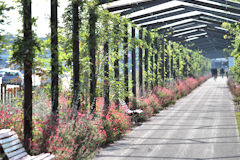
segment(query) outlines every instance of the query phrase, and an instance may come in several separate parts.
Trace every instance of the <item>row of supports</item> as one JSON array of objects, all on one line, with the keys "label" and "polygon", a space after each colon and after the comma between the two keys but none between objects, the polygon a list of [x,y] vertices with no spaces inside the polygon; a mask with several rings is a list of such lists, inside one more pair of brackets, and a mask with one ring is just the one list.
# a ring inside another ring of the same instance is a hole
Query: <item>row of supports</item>
[{"label": "row of supports", "polygon": [[[149,89],[153,89],[154,86],[163,85],[165,80],[171,78],[176,79],[176,72],[174,69],[174,52],[170,55],[167,51],[167,47],[166,42],[162,36],[162,39],[155,38],[153,42],[147,42],[152,44],[146,44],[152,46],[152,51],[148,48],[143,49],[143,46],[139,46],[139,76],[138,80],[139,88],[139,97],[143,96],[144,91],[148,92]],[[128,53],[129,49],[128,42],[128,27],[129,26],[125,25],[125,34],[123,46],[124,52],[124,70],[123,68],[124,75],[124,79],[125,93],[129,93],[129,58]],[[106,58],[104,66],[105,85],[104,96],[106,108],[104,109],[108,109],[109,102],[109,87],[110,85],[107,79],[109,78],[109,68],[108,64],[109,60],[109,53],[108,42],[105,42],[104,47],[104,54]],[[132,55],[131,53],[132,63],[132,74],[131,78],[132,82],[132,86],[131,90],[134,96],[137,97],[137,79],[136,70],[137,66],[136,61],[136,47],[134,43],[131,49]],[[119,83],[119,58],[115,58],[114,65],[115,78]],[[131,27],[131,37],[132,39],[136,38],[135,27]],[[139,30],[139,39],[143,40],[143,30]],[[126,96],[124,101],[128,104],[129,102],[129,98],[130,97]],[[179,66],[179,60],[176,60],[177,69]],[[114,51],[118,54],[119,48],[118,50],[118,46]],[[116,97],[115,101],[118,105],[120,103]],[[118,32],[118,26],[115,26],[115,31]],[[144,37],[145,39],[148,37]],[[144,50],[145,52],[143,55]]]}]

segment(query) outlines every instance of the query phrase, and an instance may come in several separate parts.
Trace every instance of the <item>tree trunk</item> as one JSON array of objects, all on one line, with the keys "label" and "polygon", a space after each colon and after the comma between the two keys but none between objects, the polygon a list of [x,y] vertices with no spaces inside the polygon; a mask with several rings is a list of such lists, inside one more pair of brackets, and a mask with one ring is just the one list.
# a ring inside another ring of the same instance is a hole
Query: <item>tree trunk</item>
[{"label": "tree trunk", "polygon": [[159,51],[157,45],[158,45],[157,41],[158,43],[158,39],[156,37],[154,41],[156,42],[154,44],[157,50],[157,53],[155,53],[155,67],[156,65],[155,70],[155,86],[158,86],[158,53]]},{"label": "tree trunk", "polygon": [[164,39],[162,39],[162,46],[161,61],[161,76],[163,84],[165,80],[165,67],[164,69],[165,63],[165,50]]},{"label": "tree trunk", "polygon": [[58,112],[58,99],[59,95],[58,82],[58,72],[59,74],[58,67],[58,27],[57,12],[57,8],[58,4],[57,0],[51,0],[51,68],[52,66],[51,75],[51,82],[52,80],[51,87],[52,105],[53,122],[54,120],[56,123]]},{"label": "tree trunk", "polygon": [[[140,97],[144,96],[143,95],[143,67],[142,64],[143,66],[142,62],[143,50],[141,45],[139,48],[139,83]],[[139,39],[143,40],[141,39],[143,39],[143,34],[142,36],[143,31],[144,30],[140,29],[139,34]]]},{"label": "tree trunk", "polygon": [[79,20],[80,22],[79,15],[79,10],[78,8],[79,6],[77,1],[72,1],[73,5],[72,3],[73,22],[72,38],[73,42],[73,92],[72,107],[74,110],[74,112],[75,114],[78,109],[79,111],[80,103],[80,81],[79,76],[80,78],[80,73],[79,68],[80,70],[79,57]]},{"label": "tree trunk", "polygon": [[[133,44],[132,53],[132,92],[134,96],[135,99],[136,96],[136,55],[135,44]],[[132,27],[132,39],[136,38],[135,37],[135,29],[136,28]]]},{"label": "tree trunk", "polygon": [[145,82],[145,90],[147,93],[148,89],[148,81],[149,77],[147,76],[149,76],[148,71],[148,48],[145,48],[145,58],[144,56],[145,64],[145,71],[146,75]]},{"label": "tree trunk", "polygon": [[[115,93],[115,102],[118,107],[119,105],[119,86],[118,88],[119,84],[119,72],[120,74],[119,69],[119,53],[118,44],[118,40],[115,39],[114,42],[116,46],[115,50],[116,54],[116,58],[114,62],[114,67],[115,79],[117,83],[117,85]],[[119,24],[118,24],[114,26],[114,29],[115,35],[120,34],[119,28]]]},{"label": "tree trunk", "polygon": [[[175,73],[174,73],[174,51],[172,50],[172,52],[171,52],[171,75],[173,79],[175,79]],[[172,45],[170,47],[172,47]],[[173,48],[172,48],[173,49]]]},{"label": "tree trunk", "polygon": [[[109,98],[109,87],[110,89],[109,82],[109,50],[108,41],[106,38],[106,41],[104,45],[104,60],[105,58],[104,67],[104,111],[105,115],[107,115],[110,103]],[[108,28],[108,24],[109,23],[105,22],[106,26],[105,25],[106,33],[110,32],[109,31]]]},{"label": "tree trunk", "polygon": [[[24,111],[24,146],[27,152],[30,153],[31,148],[30,143],[32,139],[33,135],[32,134],[32,88],[32,65],[33,59],[26,58],[24,61],[24,105],[23,103]],[[24,39],[25,43],[27,43],[32,44],[28,42],[34,41],[33,40],[32,35],[32,31],[31,12],[31,0],[23,0],[23,12],[24,34]],[[28,55],[25,57],[32,57],[33,53],[32,46],[30,45],[26,47],[25,55],[26,54]]]},{"label": "tree trunk", "polygon": [[145,71],[146,75],[145,78],[146,76],[145,81],[145,91],[148,92],[148,87],[149,75],[148,71],[149,73],[148,68],[149,70],[148,66],[149,68],[149,57],[148,53],[149,55],[148,51],[149,53],[148,47],[150,44],[149,45],[150,41],[150,38],[149,31],[147,31],[147,35],[143,38],[145,38],[145,42],[147,43],[147,48],[145,48],[145,54],[144,58],[145,64]]},{"label": "tree trunk", "polygon": [[180,74],[180,56],[181,55],[177,54],[176,59],[176,65],[177,73],[176,76],[177,74],[176,78],[179,78]]},{"label": "tree trunk", "polygon": [[[168,80],[169,76],[169,54],[167,51],[165,54],[165,59],[166,59],[165,63],[165,67],[166,77]],[[167,45],[164,46],[167,47]]]},{"label": "tree trunk", "polygon": [[124,76],[125,92],[126,94],[125,101],[128,105],[129,101],[128,94],[129,89],[128,82],[128,27],[129,26],[125,25],[125,30],[124,45],[124,52],[125,50],[124,57]]},{"label": "tree trunk", "polygon": [[89,13],[89,25],[90,29],[89,40],[89,44],[90,62],[90,71],[91,69],[90,78],[90,95],[91,113],[93,113],[95,111],[96,107],[96,86],[97,82],[96,77],[96,56],[95,58],[96,52],[96,44],[97,46],[96,37],[96,32],[95,34],[97,18],[96,11],[96,6],[94,6],[90,8]]},{"label": "tree trunk", "polygon": [[154,46],[152,42],[152,51],[150,59],[151,63],[151,68],[150,66],[151,74],[151,80],[152,78],[151,83],[151,89],[153,89],[154,85]]}]

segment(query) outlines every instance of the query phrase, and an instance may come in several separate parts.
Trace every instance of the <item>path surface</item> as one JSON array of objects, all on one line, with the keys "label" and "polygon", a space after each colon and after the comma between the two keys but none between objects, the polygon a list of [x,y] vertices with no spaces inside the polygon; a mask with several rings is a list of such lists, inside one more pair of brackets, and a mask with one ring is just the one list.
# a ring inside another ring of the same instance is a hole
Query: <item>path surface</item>
[{"label": "path surface", "polygon": [[144,159],[148,160],[152,159],[181,160],[187,160],[191,159],[200,160],[217,160],[221,159],[226,160],[231,159],[240,160],[240,145],[234,111],[234,104],[232,103],[231,96],[226,83],[226,79],[218,78],[215,82],[212,78],[206,82],[200,87],[195,90],[189,95],[177,101],[175,105],[163,111],[159,114],[151,118],[151,120],[136,128],[122,139],[106,148],[95,157],[96,160],[117,160],[121,159],[126,160]]}]

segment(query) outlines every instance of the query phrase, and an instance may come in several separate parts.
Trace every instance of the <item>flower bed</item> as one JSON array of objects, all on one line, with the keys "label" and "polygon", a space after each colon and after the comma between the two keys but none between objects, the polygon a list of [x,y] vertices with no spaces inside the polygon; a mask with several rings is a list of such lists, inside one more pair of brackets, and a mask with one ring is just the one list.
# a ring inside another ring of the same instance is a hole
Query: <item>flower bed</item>
[{"label": "flower bed", "polygon": [[239,106],[240,102],[240,84],[235,81],[232,79],[228,79],[228,83],[227,81],[230,90],[234,97],[234,100]]},{"label": "flower bed", "polygon": [[[60,100],[58,124],[52,125],[51,124],[48,116],[50,111],[50,101],[41,101],[45,104],[38,105],[44,112],[38,112],[33,114],[33,134],[34,136],[32,142],[32,153],[37,154],[43,152],[50,152],[56,155],[56,159],[66,160],[75,159],[88,159],[93,157],[95,152],[99,146],[102,146],[112,142],[122,137],[132,125],[131,121],[131,117],[127,115],[121,106],[117,107],[114,103],[110,106],[108,112],[104,114],[103,109],[104,102],[102,97],[97,99],[97,107],[95,115],[91,114],[87,111],[78,111],[76,120],[74,117],[72,111],[68,106],[68,99],[61,96]],[[143,113],[138,117],[137,121],[145,121],[162,109],[175,102],[177,98],[179,98],[188,94],[195,88],[210,77],[206,76],[198,79],[188,78],[185,80],[179,80],[176,84],[169,87],[156,87],[146,96],[136,99],[136,107],[142,109]],[[17,132],[21,139],[23,138],[23,121],[22,110],[15,107],[2,105],[0,108],[0,129],[5,128],[11,128]],[[133,107],[132,102],[128,106]]]}]

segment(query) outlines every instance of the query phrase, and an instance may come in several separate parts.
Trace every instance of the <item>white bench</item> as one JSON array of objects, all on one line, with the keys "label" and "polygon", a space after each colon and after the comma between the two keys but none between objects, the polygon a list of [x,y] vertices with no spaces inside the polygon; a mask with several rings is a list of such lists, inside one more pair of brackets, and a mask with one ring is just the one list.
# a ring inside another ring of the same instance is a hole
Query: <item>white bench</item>
[{"label": "white bench", "polygon": [[125,101],[121,100],[119,100],[120,104],[124,109],[126,113],[130,115],[139,114],[143,112],[141,109],[131,110],[129,109]]},{"label": "white bench", "polygon": [[[25,150],[19,139],[17,134],[9,129],[1,129],[0,132],[0,160],[3,160],[3,158],[7,158],[9,160],[51,160],[55,158],[55,156],[49,153],[43,153],[39,155],[35,156],[30,156]],[[1,149],[4,152],[2,153],[1,154]]]}]

